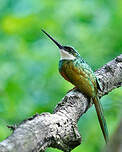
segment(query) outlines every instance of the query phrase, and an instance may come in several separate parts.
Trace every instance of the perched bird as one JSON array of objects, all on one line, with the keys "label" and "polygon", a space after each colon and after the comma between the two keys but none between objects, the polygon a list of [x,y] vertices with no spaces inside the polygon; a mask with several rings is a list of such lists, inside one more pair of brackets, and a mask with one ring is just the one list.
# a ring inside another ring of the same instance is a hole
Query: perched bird
[{"label": "perched bird", "polygon": [[105,119],[103,113],[102,105],[100,104],[98,96],[98,88],[100,88],[99,82],[98,81],[94,73],[91,68],[80,55],[78,52],[71,47],[69,46],[64,46],[60,44],[46,32],[47,31],[42,30],[58,47],[60,50],[60,55],[61,57],[59,63],[59,71],[62,76],[68,81],[73,84],[76,88],[87,96],[91,98],[93,102],[94,103],[98,118],[102,131],[106,144],[108,141],[108,131]]}]

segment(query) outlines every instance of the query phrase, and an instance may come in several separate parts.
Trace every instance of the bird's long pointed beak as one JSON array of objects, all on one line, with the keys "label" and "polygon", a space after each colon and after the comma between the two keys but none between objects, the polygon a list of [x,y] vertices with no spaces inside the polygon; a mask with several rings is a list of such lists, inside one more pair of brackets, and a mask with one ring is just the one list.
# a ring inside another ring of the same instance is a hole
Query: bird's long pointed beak
[{"label": "bird's long pointed beak", "polygon": [[57,45],[59,49],[63,49],[63,46],[57,42],[54,38],[50,36],[47,32],[42,29],[41,29],[43,33],[44,33]]}]

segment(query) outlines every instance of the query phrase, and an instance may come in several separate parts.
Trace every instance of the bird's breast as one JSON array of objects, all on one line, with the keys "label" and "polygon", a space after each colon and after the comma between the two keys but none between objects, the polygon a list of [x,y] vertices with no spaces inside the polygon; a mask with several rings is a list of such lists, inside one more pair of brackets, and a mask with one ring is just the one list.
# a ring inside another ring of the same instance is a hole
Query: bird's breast
[{"label": "bird's breast", "polygon": [[82,92],[91,97],[93,97],[96,91],[95,88],[95,84],[96,86],[95,80],[93,74],[90,74],[90,72],[86,72],[88,71],[82,67],[82,66],[78,64],[78,62],[74,60],[74,61],[61,60],[59,63],[59,71],[62,76],[68,81],[72,83],[74,85]]},{"label": "bird's breast", "polygon": [[72,83],[76,83],[74,82],[77,81],[82,78],[81,77],[81,76],[84,77],[85,77],[85,73],[86,74],[84,70],[80,67],[78,65],[76,61],[74,60],[75,61],[71,60],[61,60],[59,64],[59,71],[64,78],[65,78]]}]

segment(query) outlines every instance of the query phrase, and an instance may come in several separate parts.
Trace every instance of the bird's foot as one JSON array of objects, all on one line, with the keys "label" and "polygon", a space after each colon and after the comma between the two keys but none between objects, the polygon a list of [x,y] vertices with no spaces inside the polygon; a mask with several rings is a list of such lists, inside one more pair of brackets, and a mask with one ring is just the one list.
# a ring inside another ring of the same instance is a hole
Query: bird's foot
[{"label": "bird's foot", "polygon": [[78,88],[76,87],[75,87],[71,89],[66,93],[68,93]]}]

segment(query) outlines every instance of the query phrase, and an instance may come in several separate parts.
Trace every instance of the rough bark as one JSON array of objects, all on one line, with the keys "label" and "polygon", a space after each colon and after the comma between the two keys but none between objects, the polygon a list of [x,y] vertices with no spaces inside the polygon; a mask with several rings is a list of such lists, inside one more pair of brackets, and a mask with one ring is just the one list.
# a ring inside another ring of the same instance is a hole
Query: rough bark
[{"label": "rough bark", "polygon": [[[10,127],[13,129],[13,133],[6,139],[0,143],[0,152],[37,152],[41,151],[43,152],[48,147],[54,147],[62,150],[65,152],[69,152],[81,143],[81,137],[78,131],[77,124],[77,122],[79,119],[88,109],[91,106],[90,99],[74,88],[72,91],[68,92],[64,98],[62,100],[56,107],[54,110],[53,114],[47,113],[37,114],[33,116],[33,117],[23,121],[23,122],[16,127]],[[122,86],[122,55],[119,56],[108,63],[101,68],[96,71],[95,73],[101,84],[101,89],[103,90],[99,90],[99,97],[101,97],[107,94],[114,89],[119,87]]]}]

